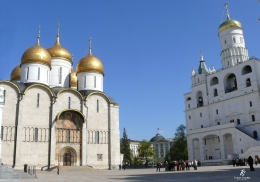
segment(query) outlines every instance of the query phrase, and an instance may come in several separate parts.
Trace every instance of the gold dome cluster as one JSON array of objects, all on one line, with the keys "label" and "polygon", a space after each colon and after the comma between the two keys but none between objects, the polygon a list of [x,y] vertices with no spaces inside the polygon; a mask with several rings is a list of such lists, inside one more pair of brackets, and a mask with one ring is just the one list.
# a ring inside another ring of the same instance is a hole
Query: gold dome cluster
[{"label": "gold dome cluster", "polygon": [[91,52],[87,55],[87,56],[83,58],[78,62],[76,70],[77,74],[81,73],[82,72],[93,72],[102,73],[100,74],[104,75],[104,68],[102,63],[101,60],[94,56],[93,56]]},{"label": "gold dome cluster", "polygon": [[242,29],[242,26],[240,22],[236,20],[227,19],[226,21],[222,23],[219,27],[219,32],[220,32],[227,29],[232,28],[238,28]]},{"label": "gold dome cluster", "polygon": [[47,50],[45,48],[41,47],[39,41],[39,37],[38,39],[38,43],[34,46],[26,50],[22,56],[21,61],[21,65],[27,63],[38,63],[46,65],[50,67],[51,67],[51,57]]},{"label": "gold dome cluster", "polygon": [[72,69],[71,68],[70,82],[70,86],[73,87],[77,87],[77,79],[76,72]]},{"label": "gold dome cluster", "polygon": [[69,51],[61,46],[59,40],[59,36],[58,34],[56,42],[53,47],[52,47],[48,49],[47,49],[49,53],[52,56],[50,57],[55,57],[62,58],[70,62],[71,64],[72,62],[72,56]]},{"label": "gold dome cluster", "polygon": [[21,70],[20,66],[21,65],[17,66],[12,70],[10,77],[10,81],[19,80],[20,80],[21,74]]}]

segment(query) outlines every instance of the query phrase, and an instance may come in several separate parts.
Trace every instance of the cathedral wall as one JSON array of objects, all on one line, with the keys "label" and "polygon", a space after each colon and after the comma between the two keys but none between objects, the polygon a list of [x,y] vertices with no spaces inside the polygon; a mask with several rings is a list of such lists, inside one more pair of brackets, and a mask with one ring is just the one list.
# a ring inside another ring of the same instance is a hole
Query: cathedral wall
[{"label": "cathedral wall", "polygon": [[120,160],[120,138],[119,121],[119,107],[117,106],[113,106],[111,103],[110,106],[110,124],[111,130],[110,134],[111,140],[111,169],[117,169],[119,168]]},{"label": "cathedral wall", "polygon": [[[19,169],[24,163],[43,166],[48,164],[48,148],[49,134],[48,136],[49,128],[49,119],[50,99],[50,95],[49,91],[44,88],[40,86],[33,86],[25,92],[23,99],[20,104],[20,110],[18,130],[18,134],[17,145],[17,158],[16,165]],[[39,93],[39,99],[37,98]]]},{"label": "cathedral wall", "polygon": [[3,108],[2,119],[2,128],[3,126],[2,135],[2,161],[4,164],[11,165],[13,164],[13,159],[14,143],[15,127],[16,111],[18,96],[18,91],[16,87],[9,83],[0,83],[0,86],[2,86],[6,92],[5,93],[5,104]]},{"label": "cathedral wall", "polygon": [[53,120],[61,110],[69,109],[69,96],[70,98],[70,109],[75,109],[81,111],[81,100],[80,96],[76,92],[68,90],[66,91],[62,91],[57,97],[56,102],[53,107]]},{"label": "cathedral wall", "polygon": [[[108,144],[87,144],[88,146],[88,148],[86,152],[87,158],[87,165],[94,167],[92,168],[103,169],[108,169],[109,167],[109,156],[108,149],[109,151]],[[102,155],[101,158],[98,156]]]},{"label": "cathedral wall", "polygon": [[108,130],[108,103],[107,98],[106,98],[102,95],[101,95],[94,94],[90,96],[87,101],[88,112],[87,127],[88,130]]}]

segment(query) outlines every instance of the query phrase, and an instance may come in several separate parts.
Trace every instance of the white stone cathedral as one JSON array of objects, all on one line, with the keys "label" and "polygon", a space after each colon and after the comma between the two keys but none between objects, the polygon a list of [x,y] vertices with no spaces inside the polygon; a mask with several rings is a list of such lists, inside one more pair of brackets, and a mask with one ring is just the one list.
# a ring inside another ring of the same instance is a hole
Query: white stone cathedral
[{"label": "white stone cathedral", "polygon": [[55,44],[47,50],[40,45],[40,35],[38,35],[38,41],[36,45],[26,50],[23,54],[19,66],[15,67],[11,74],[10,80],[4,80],[0,81],[0,87],[4,87],[4,104],[2,118],[1,138],[2,140],[2,161],[4,164],[11,165],[16,168],[22,168],[24,164],[40,167],[52,167],[59,163],[64,166],[90,166],[101,169],[115,169],[119,167],[120,161],[120,143],[119,120],[119,105],[111,98],[103,92],[103,88],[104,68],[102,62],[96,57],[92,55],[91,48],[91,39],[90,44],[89,54],[78,62],[76,71],[73,70],[72,61],[72,57],[68,50],[61,46],[60,41],[59,30]]},{"label": "white stone cathedral", "polygon": [[218,70],[207,68],[205,61],[201,55],[199,67],[196,73],[193,68],[191,77],[192,83],[191,88],[191,92],[184,94],[185,102],[185,111],[187,132],[188,150],[189,160],[197,159],[204,163],[211,162],[217,162],[224,163],[235,157],[244,158],[250,155],[254,158],[260,156],[260,141],[258,136],[260,132],[260,60],[254,57],[249,58],[244,38],[242,25],[239,21],[231,19],[226,5],[227,20],[220,24],[218,34],[221,47],[221,59],[222,67]]}]

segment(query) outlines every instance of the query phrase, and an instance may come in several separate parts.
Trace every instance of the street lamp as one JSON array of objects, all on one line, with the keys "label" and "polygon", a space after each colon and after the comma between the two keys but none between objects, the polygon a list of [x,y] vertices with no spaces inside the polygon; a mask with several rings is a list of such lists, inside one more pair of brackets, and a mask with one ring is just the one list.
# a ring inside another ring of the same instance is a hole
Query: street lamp
[{"label": "street lamp", "polygon": [[2,162],[1,148],[2,142],[2,137],[1,139],[2,133],[1,134],[2,130],[1,132],[2,124],[2,112],[5,102],[4,88],[2,87],[0,87],[0,165]]}]

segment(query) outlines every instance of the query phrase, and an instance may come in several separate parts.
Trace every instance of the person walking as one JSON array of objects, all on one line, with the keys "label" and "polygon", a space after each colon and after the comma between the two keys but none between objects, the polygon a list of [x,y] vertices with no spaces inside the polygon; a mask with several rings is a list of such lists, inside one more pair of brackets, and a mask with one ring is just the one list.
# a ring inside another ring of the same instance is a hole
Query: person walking
[{"label": "person walking", "polygon": [[250,171],[255,171],[253,165],[253,159],[250,155],[248,158],[248,163],[250,167]]},{"label": "person walking", "polygon": [[197,160],[195,159],[193,164],[194,166],[194,170],[197,170]]},{"label": "person walking", "polygon": [[124,164],[123,162],[123,170],[125,170],[126,166],[125,162]]},{"label": "person walking", "polygon": [[161,166],[160,162],[157,162],[157,167],[156,171],[158,171],[158,169],[160,173],[160,165]]},{"label": "person walking", "polygon": [[58,163],[57,169],[57,173],[59,176],[60,164],[61,163]]}]

